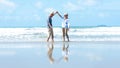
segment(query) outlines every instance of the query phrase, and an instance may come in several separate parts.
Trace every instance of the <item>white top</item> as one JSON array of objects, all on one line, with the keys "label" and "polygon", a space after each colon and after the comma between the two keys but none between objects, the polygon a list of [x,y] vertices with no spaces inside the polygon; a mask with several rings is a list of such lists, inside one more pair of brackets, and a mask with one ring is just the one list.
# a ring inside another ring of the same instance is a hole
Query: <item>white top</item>
[{"label": "white top", "polygon": [[68,21],[70,20],[66,19],[62,22],[62,28],[69,28],[70,25]]}]

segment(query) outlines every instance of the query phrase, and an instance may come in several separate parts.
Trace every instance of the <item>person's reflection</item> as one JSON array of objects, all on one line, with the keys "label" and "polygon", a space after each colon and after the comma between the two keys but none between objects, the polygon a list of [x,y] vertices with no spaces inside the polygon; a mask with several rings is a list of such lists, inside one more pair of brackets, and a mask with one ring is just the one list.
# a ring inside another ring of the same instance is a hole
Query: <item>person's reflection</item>
[{"label": "person's reflection", "polygon": [[54,44],[55,43],[52,42],[48,43],[48,54],[47,52],[49,60],[52,65],[54,63],[54,59],[52,55],[53,54]]},{"label": "person's reflection", "polygon": [[68,47],[69,49],[69,43],[67,43],[63,42],[62,52],[64,61],[67,62],[68,62],[68,58],[69,52]]}]

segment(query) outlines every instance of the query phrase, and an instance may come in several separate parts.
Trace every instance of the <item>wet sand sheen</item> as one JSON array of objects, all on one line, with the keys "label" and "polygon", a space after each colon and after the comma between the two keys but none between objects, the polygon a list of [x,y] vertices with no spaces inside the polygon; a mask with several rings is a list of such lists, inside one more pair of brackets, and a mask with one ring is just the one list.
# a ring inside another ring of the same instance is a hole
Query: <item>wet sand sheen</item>
[{"label": "wet sand sheen", "polygon": [[15,42],[9,43],[11,42],[0,43],[0,68],[42,68],[40,67],[45,68],[69,68],[67,67],[71,68],[75,67],[76,68],[120,68],[120,64],[119,66],[120,60],[120,54],[119,56],[120,48],[120,43],[118,42],[111,42],[107,41],[109,42],[53,42],[55,43],[49,42]]}]

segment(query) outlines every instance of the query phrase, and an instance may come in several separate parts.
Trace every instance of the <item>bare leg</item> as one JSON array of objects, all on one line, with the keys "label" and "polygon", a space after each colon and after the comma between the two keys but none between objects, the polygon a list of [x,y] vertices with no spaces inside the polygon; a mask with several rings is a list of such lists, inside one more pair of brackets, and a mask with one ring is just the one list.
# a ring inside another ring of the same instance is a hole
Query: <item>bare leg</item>
[{"label": "bare leg", "polygon": [[51,30],[52,42],[54,42],[54,33],[52,28]]},{"label": "bare leg", "polygon": [[65,41],[65,28],[62,28],[63,36],[63,41]]},{"label": "bare leg", "polygon": [[48,42],[50,38],[52,33],[51,34],[51,29],[49,27],[49,32],[48,30],[49,34],[49,37],[48,35],[47,42]]},{"label": "bare leg", "polygon": [[69,42],[68,30],[69,29],[65,29],[66,33],[65,31],[67,39]]}]

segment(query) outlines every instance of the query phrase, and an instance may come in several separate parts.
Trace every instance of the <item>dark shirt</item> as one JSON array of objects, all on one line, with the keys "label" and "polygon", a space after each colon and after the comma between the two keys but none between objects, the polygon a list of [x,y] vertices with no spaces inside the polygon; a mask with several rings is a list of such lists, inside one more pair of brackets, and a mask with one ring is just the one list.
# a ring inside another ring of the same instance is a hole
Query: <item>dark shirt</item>
[{"label": "dark shirt", "polygon": [[[47,22],[47,26],[50,28],[51,25],[52,27],[52,19],[53,18],[49,17]],[[49,24],[50,24],[50,25],[49,26]]]}]

